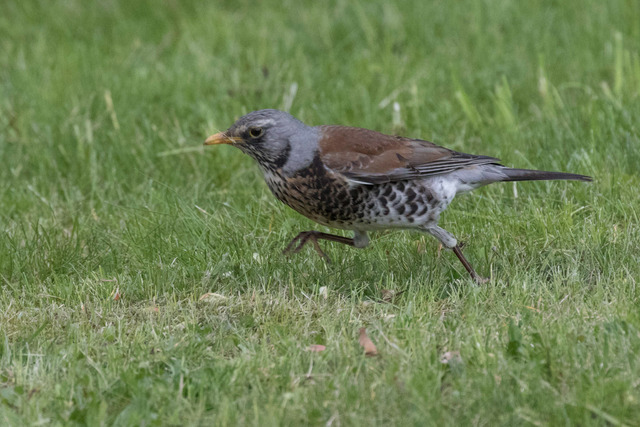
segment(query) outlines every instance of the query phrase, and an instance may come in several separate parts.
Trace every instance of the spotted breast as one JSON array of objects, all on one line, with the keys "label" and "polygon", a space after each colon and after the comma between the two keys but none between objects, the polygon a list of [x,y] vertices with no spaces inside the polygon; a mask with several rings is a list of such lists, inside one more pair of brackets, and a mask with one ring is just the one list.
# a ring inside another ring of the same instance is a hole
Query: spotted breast
[{"label": "spotted breast", "polygon": [[312,220],[327,226],[344,229],[357,229],[365,231],[390,228],[411,228],[431,222],[437,222],[440,214],[447,206],[455,193],[448,197],[444,194],[434,194],[434,188],[440,193],[446,193],[443,185],[432,180],[391,182],[369,185],[351,182],[346,178],[327,169],[316,155],[310,166],[296,172],[291,176],[285,177],[281,169],[263,169],[265,181],[275,197],[293,209]]}]

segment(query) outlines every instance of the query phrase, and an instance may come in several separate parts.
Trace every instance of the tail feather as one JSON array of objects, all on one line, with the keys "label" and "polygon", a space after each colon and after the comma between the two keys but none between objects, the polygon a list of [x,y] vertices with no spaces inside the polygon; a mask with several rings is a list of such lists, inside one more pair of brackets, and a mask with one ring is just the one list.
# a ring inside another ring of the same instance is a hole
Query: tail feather
[{"label": "tail feather", "polygon": [[578,174],[559,172],[553,172],[536,170],[520,169],[504,168],[501,172],[507,177],[500,181],[522,181],[545,180],[567,180],[588,181],[592,181],[592,177]]}]

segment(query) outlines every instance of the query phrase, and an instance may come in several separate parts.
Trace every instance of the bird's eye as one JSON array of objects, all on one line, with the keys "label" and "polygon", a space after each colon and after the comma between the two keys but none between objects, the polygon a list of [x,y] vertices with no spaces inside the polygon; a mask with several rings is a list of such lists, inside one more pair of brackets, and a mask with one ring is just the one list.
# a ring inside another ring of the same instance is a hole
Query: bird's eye
[{"label": "bird's eye", "polygon": [[264,132],[263,128],[259,127],[252,127],[249,129],[249,133],[250,137],[255,139],[260,137],[262,136]]}]

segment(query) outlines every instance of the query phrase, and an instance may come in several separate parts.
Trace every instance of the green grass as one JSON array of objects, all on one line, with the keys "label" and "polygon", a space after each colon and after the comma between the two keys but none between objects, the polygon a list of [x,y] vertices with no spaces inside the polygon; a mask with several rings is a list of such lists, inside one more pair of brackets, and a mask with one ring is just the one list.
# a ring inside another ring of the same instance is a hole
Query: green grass
[{"label": "green grass", "polygon": [[[0,422],[4,425],[513,425],[635,425],[640,418],[640,196],[640,5],[636,1],[408,2],[334,0],[330,2],[60,1],[3,1],[0,28]],[[506,165],[589,174],[596,179],[590,184],[565,182],[498,184],[455,199],[440,224],[468,243],[464,252],[480,273],[494,276],[489,285],[475,287],[451,252],[439,252],[434,238],[411,232],[376,233],[366,251],[324,244],[334,263],[328,266],[310,250],[289,259],[279,253],[298,231],[318,227],[274,200],[250,159],[230,147],[202,148],[203,139],[252,109],[286,108],[309,124],[341,123],[428,139],[457,150],[500,157]],[[364,325],[381,353],[378,358],[365,358],[356,338]],[[405,292],[391,304],[378,303],[383,288]],[[446,351],[460,352],[461,362],[440,363]],[[311,343],[327,346],[322,354],[304,351]],[[200,302],[207,291],[223,296]]]}]

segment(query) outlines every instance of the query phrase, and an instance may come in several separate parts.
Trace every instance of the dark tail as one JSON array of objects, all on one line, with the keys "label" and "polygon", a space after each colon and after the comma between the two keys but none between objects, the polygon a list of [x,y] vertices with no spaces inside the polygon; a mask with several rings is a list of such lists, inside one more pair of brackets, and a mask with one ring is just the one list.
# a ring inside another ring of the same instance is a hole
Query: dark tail
[{"label": "dark tail", "polygon": [[500,171],[507,176],[507,177],[501,181],[521,181],[544,180],[567,180],[588,181],[592,181],[592,177],[578,174],[559,172],[552,172],[535,170],[519,169],[506,168]]}]

